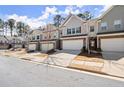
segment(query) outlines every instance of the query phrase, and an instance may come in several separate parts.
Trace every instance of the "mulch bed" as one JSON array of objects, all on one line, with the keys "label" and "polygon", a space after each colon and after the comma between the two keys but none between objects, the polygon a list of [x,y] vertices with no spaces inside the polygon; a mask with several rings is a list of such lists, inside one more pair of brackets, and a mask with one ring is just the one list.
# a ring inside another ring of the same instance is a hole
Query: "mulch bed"
[{"label": "mulch bed", "polygon": [[85,53],[81,53],[75,57],[74,60],[84,61],[93,62],[101,62],[99,63],[104,62],[103,59],[102,54],[98,53],[90,53],[92,54]]}]

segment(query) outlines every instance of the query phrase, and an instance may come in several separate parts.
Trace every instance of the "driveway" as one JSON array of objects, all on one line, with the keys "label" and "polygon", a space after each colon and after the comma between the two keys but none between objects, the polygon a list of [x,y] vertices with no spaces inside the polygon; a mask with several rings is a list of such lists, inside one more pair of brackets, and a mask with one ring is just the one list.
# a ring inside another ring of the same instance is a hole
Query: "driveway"
[{"label": "driveway", "polygon": [[29,61],[25,61],[17,58],[12,57],[0,56],[0,87],[42,87],[40,86],[45,87],[43,86],[48,87],[68,87],[105,87],[123,87],[124,85],[124,80],[121,80],[117,78],[108,77],[103,75],[101,76],[96,74],[92,74],[87,72],[73,70],[61,68],[59,67],[45,65],[41,64],[42,65],[37,64],[34,64]]},{"label": "driveway", "polygon": [[104,59],[109,60],[113,60],[117,61],[122,58],[124,58],[124,52],[102,52],[102,55]]},{"label": "driveway", "polygon": [[104,59],[106,59],[105,63],[104,61],[104,66],[102,70],[104,72],[108,74],[117,76],[122,77],[124,77],[124,52],[102,52],[102,55]]},{"label": "driveway", "polygon": [[[57,65],[64,66],[69,66],[70,62],[82,51],[74,50],[60,50],[62,51],[58,51],[53,54],[49,56],[49,61],[53,62],[51,61],[55,60],[54,61],[53,63]],[[51,59],[51,60],[50,61],[50,59]]]}]

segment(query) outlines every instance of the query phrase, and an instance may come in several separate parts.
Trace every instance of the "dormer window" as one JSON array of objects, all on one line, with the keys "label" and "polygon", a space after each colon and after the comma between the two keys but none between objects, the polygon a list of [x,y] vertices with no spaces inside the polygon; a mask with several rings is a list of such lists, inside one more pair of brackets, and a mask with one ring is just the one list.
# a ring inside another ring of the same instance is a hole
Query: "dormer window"
[{"label": "dormer window", "polygon": [[121,27],[121,20],[116,20],[115,19],[114,24],[115,29],[120,29]]},{"label": "dormer window", "polygon": [[101,24],[101,30],[104,30],[102,31],[107,30],[107,24],[108,23],[104,22],[102,23]]}]

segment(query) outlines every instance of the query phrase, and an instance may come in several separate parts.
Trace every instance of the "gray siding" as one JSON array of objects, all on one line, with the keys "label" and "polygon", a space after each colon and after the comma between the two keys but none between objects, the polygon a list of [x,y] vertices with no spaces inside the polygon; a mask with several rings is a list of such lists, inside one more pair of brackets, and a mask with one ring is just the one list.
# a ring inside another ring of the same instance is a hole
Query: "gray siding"
[{"label": "gray siding", "polygon": [[[98,24],[98,33],[104,32],[108,32],[113,31],[111,32],[117,31],[124,30],[124,5],[119,5],[115,6],[104,16]],[[122,25],[121,23],[121,29],[115,29],[114,25],[114,21],[117,20],[121,20]],[[103,22],[107,22],[107,30],[103,31],[101,29],[101,23]]]}]

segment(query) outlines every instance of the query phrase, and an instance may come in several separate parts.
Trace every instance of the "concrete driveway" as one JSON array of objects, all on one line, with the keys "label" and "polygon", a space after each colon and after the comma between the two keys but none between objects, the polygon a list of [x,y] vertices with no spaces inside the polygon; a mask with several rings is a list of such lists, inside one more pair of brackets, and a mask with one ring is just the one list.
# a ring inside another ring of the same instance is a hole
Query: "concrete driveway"
[{"label": "concrete driveway", "polygon": [[102,52],[102,55],[104,59],[109,60],[113,60],[117,61],[121,59],[122,58],[124,58],[124,52]]},{"label": "concrete driveway", "polygon": [[[61,50],[59,51],[58,51],[51,55],[49,57],[50,62],[52,62],[54,59],[54,63],[57,65],[64,66],[69,66],[70,62],[81,52],[77,50]],[[51,59],[51,60],[50,61],[50,59]]]}]

